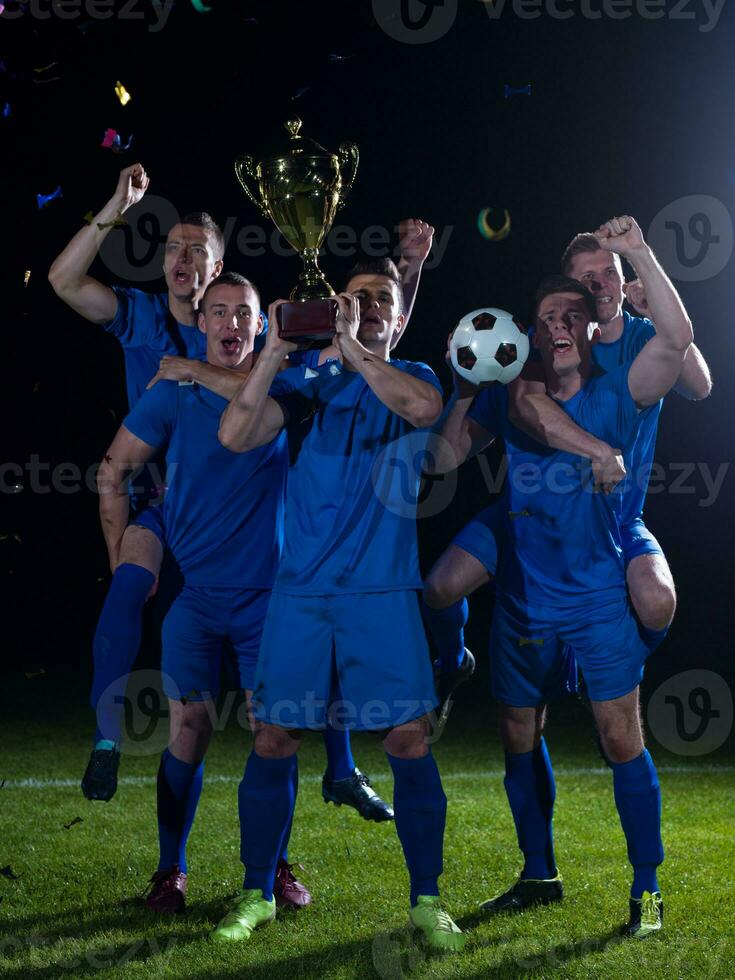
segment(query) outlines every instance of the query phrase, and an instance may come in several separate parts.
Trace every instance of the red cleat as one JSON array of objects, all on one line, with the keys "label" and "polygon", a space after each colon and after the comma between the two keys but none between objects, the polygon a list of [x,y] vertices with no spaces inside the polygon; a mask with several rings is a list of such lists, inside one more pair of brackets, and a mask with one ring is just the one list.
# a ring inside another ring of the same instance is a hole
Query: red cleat
[{"label": "red cleat", "polygon": [[185,908],[185,897],[187,886],[187,875],[181,872],[177,864],[169,868],[155,872],[150,881],[152,888],[144,904],[158,914],[174,914],[183,912]]},{"label": "red cleat", "polygon": [[282,908],[301,908],[311,904],[312,898],[306,887],[297,880],[292,871],[293,867],[297,867],[303,870],[301,865],[293,865],[279,859],[276,871],[273,892],[277,905]]}]

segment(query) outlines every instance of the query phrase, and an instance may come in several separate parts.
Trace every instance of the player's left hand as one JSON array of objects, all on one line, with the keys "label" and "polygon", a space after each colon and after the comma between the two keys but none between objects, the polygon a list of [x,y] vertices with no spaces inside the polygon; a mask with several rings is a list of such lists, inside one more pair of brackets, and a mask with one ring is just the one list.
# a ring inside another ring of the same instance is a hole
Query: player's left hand
[{"label": "player's left hand", "polygon": [[632,254],[645,247],[645,244],[641,230],[635,219],[627,215],[612,218],[597,229],[594,234],[603,249],[625,256]]},{"label": "player's left hand", "polygon": [[401,221],[399,225],[399,245],[401,261],[407,264],[423,264],[428,256],[431,249],[435,229],[429,223],[417,218],[408,218]]},{"label": "player's left hand", "polygon": [[195,381],[194,374],[198,361],[178,356],[165,355],[161,360],[157,374],[151,380],[146,387],[150,390],[159,380],[184,381]]},{"label": "player's left hand", "polygon": [[650,308],[646,297],[645,288],[639,279],[624,284],[625,299],[635,312],[640,316],[648,317],[650,312]]},{"label": "player's left hand", "polygon": [[356,340],[360,321],[360,304],[358,298],[352,294],[345,292],[335,296],[339,308],[336,319],[335,330],[335,344],[338,345],[338,340]]}]

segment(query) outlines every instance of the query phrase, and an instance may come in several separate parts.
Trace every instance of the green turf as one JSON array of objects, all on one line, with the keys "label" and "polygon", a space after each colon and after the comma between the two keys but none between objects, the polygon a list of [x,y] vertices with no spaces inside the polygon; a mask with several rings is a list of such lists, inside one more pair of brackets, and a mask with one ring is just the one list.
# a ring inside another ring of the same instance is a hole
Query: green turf
[{"label": "green turf", "polygon": [[[622,941],[616,933],[627,914],[629,868],[612,796],[611,779],[596,753],[585,711],[573,705],[552,717],[548,738],[557,773],[556,842],[567,897],[558,906],[492,919],[479,915],[476,906],[511,882],[519,868],[519,854],[502,784],[502,755],[490,716],[480,706],[452,719],[448,734],[435,748],[449,802],[442,891],[448,910],[470,933],[466,952],[446,960],[426,956],[407,933],[407,878],[393,824],[366,824],[352,810],[324,805],[319,791],[324,754],[318,736],[308,737],[301,756],[301,783],[290,855],[306,867],[301,877],[314,894],[309,910],[281,915],[247,944],[230,948],[209,943],[206,937],[242,880],[238,855],[237,784],[251,740],[234,722],[216,735],[207,762],[204,793],[190,843],[189,911],[172,921],[153,918],[143,907],[141,896],[156,863],[155,782],[157,755],[123,757],[121,775],[125,780],[111,804],[85,802],[77,785],[87,757],[89,719],[79,693],[52,697],[48,684],[32,724],[21,696],[0,722],[4,787],[0,791],[0,867],[10,865],[18,880],[0,877],[0,977],[151,977],[340,978],[599,977],[732,978],[735,974],[733,859],[733,759],[721,753],[703,760],[677,758],[651,746],[661,769],[667,859],[660,875],[666,904],[665,932],[644,942]],[[389,769],[378,743],[369,735],[354,737],[355,756],[383,796],[391,796]],[[73,785],[17,785],[27,779],[73,781]]]}]

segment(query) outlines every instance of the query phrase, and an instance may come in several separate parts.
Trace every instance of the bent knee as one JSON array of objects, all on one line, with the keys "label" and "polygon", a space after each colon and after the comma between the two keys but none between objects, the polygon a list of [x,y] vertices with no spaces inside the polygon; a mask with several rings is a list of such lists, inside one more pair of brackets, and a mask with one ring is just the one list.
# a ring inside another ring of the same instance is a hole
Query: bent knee
[{"label": "bent knee", "polygon": [[273,725],[263,724],[256,733],[254,747],[256,754],[265,758],[286,758],[296,753],[298,749],[300,737],[298,732],[291,732]]},{"label": "bent knee", "polygon": [[424,757],[429,751],[429,741],[428,737],[429,725],[427,717],[424,716],[390,730],[383,740],[384,749],[391,756],[404,759],[416,759]]},{"label": "bent knee", "polygon": [[427,606],[434,609],[446,609],[464,596],[457,593],[456,585],[452,580],[452,576],[440,570],[430,573],[425,583],[423,597]]},{"label": "bent knee", "polygon": [[657,582],[654,587],[644,589],[634,602],[641,623],[648,629],[658,631],[668,628],[673,620],[676,609],[676,594],[673,585],[663,582]]}]

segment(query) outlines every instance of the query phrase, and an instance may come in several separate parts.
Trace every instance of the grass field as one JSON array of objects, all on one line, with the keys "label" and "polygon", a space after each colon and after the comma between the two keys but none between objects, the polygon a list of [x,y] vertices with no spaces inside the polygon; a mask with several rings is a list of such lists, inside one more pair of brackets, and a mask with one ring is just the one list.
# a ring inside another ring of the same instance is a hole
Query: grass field
[{"label": "grass field", "polygon": [[[721,752],[701,760],[675,757],[651,745],[661,776],[667,857],[660,876],[666,905],[665,932],[644,942],[621,941],[616,932],[626,917],[629,875],[624,842],[613,803],[611,777],[597,756],[586,711],[573,702],[553,714],[547,735],[557,775],[556,844],[567,895],[561,905],[493,919],[479,915],[476,906],[511,882],[519,868],[519,854],[503,788],[502,757],[492,716],[478,691],[467,692],[444,738],[435,748],[449,803],[442,888],[447,907],[470,935],[465,953],[450,959],[427,957],[406,932],[407,878],[393,824],[365,824],[354,811],[322,804],[319,783],[324,761],[320,737],[308,736],[300,760],[301,782],[290,856],[301,863],[315,903],[304,912],[284,914],[245,945],[215,946],[205,938],[241,882],[236,789],[251,740],[234,721],[216,735],[208,757],[203,796],[190,842],[188,911],[173,921],[152,918],[140,898],[156,865],[155,778],[158,755],[123,757],[118,795],[108,805],[84,801],[77,785],[87,759],[90,717],[83,704],[84,684],[67,689],[46,678],[37,678],[30,700],[28,682],[14,690],[1,719],[0,867],[10,866],[16,878],[0,877],[0,977],[135,977],[360,978],[599,977],[732,978],[735,974],[735,887],[733,883],[733,759]],[[384,796],[391,797],[389,769],[378,742],[368,735],[354,738],[355,758]]]}]

